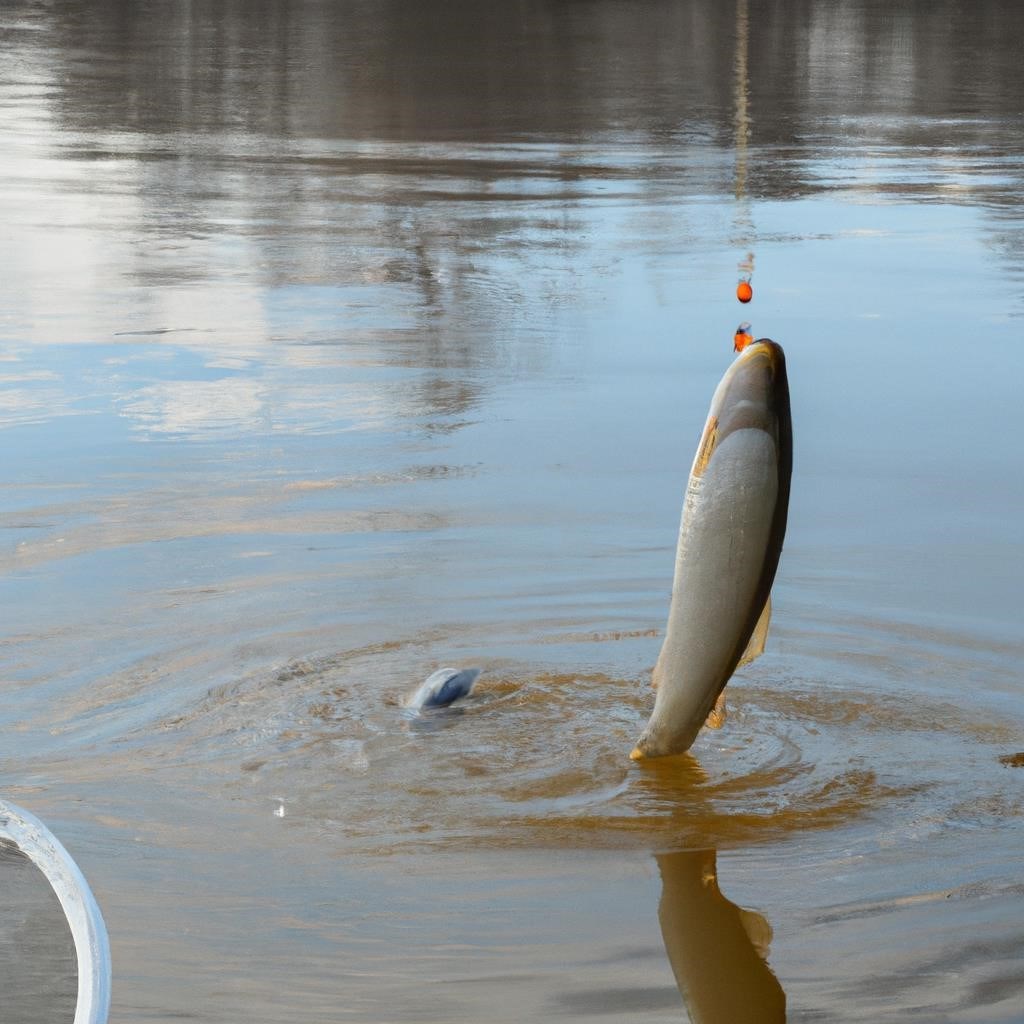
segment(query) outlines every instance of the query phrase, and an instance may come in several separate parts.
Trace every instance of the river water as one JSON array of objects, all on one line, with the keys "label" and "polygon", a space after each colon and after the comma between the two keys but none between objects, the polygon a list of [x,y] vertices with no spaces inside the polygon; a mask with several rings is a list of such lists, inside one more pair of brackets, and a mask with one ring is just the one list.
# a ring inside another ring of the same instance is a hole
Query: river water
[{"label": "river water", "polygon": [[[680,1021],[1019,1021],[1024,1019],[1024,769],[1022,654],[1024,439],[1024,9],[1013,3],[627,2],[473,4],[14,0],[0,9],[0,428],[5,459],[0,488],[0,788],[52,826],[89,877],[111,930],[114,1022]],[[726,728],[703,733],[690,756],[639,767],[627,758],[653,704],[648,682],[665,624],[683,487],[706,410],[741,318],[787,350],[795,433],[792,500],[767,653],[732,680]],[[397,704],[402,694],[442,664],[482,666],[479,688],[461,709],[412,721]],[[740,265],[753,263],[754,302],[742,308],[733,296]]]}]

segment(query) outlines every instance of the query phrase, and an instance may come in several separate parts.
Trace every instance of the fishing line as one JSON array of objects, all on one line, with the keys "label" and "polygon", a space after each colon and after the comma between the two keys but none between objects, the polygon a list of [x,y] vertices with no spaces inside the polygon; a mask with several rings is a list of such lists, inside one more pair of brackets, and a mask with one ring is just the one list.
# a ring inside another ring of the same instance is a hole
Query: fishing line
[{"label": "fishing line", "polygon": [[[749,115],[749,19],[748,0],[737,0],[736,17],[736,37],[734,71],[734,128],[735,162],[734,188],[736,203],[735,226],[740,240],[746,240],[747,253],[737,264],[738,280],[736,291],[737,299],[743,304],[749,303],[753,296],[752,280],[755,260],[753,249],[754,225],[747,193],[748,143],[751,134]],[[740,351],[753,340],[750,323],[744,320],[734,332],[734,350]]]}]

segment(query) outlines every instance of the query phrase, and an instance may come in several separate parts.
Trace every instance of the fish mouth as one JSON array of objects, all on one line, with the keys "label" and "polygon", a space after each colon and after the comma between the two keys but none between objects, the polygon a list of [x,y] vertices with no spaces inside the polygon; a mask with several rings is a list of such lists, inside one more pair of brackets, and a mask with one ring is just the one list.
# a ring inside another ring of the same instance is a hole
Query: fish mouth
[{"label": "fish mouth", "polygon": [[780,386],[786,386],[786,363],[782,347],[770,338],[761,338],[746,346],[735,358],[726,371],[713,397],[709,417],[718,420],[731,406],[752,404],[768,408],[777,414],[776,405]]},{"label": "fish mouth", "polygon": [[770,338],[760,338],[745,346],[735,359],[733,369],[737,368],[741,365],[759,359],[766,358],[773,372],[777,372],[779,365],[784,359],[781,347]]}]

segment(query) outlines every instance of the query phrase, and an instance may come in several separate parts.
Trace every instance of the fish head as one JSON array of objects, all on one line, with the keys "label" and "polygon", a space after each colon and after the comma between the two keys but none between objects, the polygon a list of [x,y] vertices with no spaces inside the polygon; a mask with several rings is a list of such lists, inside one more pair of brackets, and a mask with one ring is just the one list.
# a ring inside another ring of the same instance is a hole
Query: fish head
[{"label": "fish head", "polygon": [[[784,355],[781,347],[769,339],[762,338],[751,342],[742,349],[729,368],[716,391],[711,410],[716,422],[716,442],[720,443],[729,434],[736,430],[753,427],[765,430],[772,435],[778,445],[780,420],[788,420],[788,385]],[[781,406],[784,399],[786,407],[784,414]]]},{"label": "fish head", "polygon": [[691,476],[696,479],[703,475],[717,447],[733,432],[748,428],[759,429],[769,434],[774,442],[779,459],[781,476],[788,482],[791,470],[791,422],[789,393],[785,359],[781,346],[769,339],[763,338],[746,345],[739,353],[722,378],[713,397],[706,424],[691,471]]}]

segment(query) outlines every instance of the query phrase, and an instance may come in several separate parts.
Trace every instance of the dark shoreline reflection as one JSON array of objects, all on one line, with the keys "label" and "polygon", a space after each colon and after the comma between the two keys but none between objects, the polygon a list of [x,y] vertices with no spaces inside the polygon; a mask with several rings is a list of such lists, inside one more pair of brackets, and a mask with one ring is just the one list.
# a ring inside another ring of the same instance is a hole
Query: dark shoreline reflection
[{"label": "dark shoreline reflection", "polygon": [[715,849],[655,855],[663,883],[658,915],[667,954],[681,994],[694,1024],[783,1024],[786,1019],[786,997],[780,983],[766,962],[772,929],[762,914],[733,905],[719,890]]},{"label": "dark shoreline reflection", "polygon": [[[18,45],[43,44],[56,66],[59,104],[69,124],[112,131],[189,132],[190,143],[211,130],[281,137],[457,141],[592,138],[595,134],[639,131],[663,139],[709,130],[721,143],[732,137],[734,50],[739,4],[654,2],[642,18],[633,6],[602,0],[582,6],[529,0],[517,5],[481,5],[460,0],[444,6],[358,0],[323,5],[259,0],[170,5],[122,0],[70,1],[43,9],[23,3],[13,5],[7,30]],[[1009,39],[1020,38],[1024,11],[1015,5],[938,0],[924,9],[895,8],[865,0],[840,6],[808,0],[750,0],[750,70],[758,143],[794,144],[832,118],[911,115],[900,128],[908,142],[923,118],[964,118],[963,128],[990,135],[992,126],[977,119],[1015,115],[1023,70]],[[101,75],[90,58],[95,51],[107,57]]]}]

